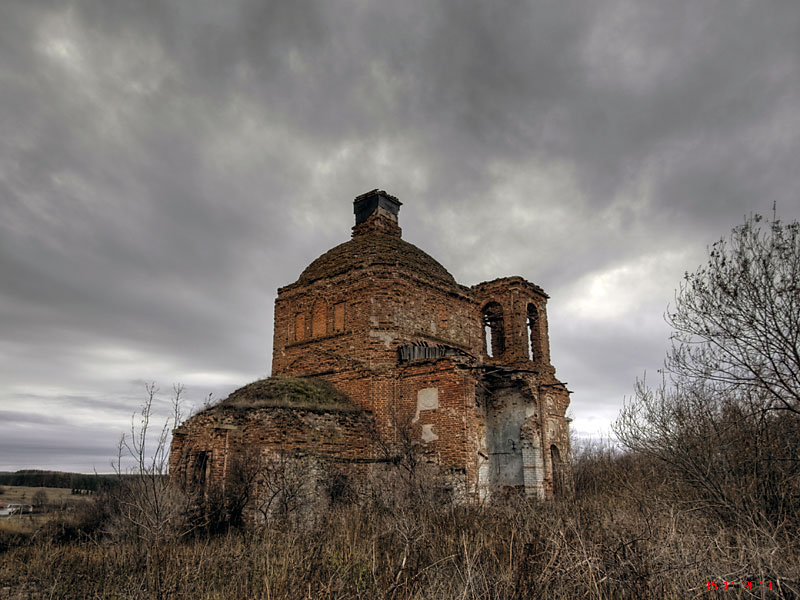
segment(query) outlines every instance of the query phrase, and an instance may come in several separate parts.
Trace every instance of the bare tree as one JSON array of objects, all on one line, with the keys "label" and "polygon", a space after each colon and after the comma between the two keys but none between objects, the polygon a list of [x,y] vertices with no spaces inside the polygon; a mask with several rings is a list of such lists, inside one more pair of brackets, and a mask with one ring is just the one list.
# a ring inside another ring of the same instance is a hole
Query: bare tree
[{"label": "bare tree", "polygon": [[49,503],[49,499],[47,494],[44,489],[40,489],[35,492],[32,498],[32,504],[34,507],[41,508]]},{"label": "bare tree", "polygon": [[[180,385],[173,386],[172,415],[154,435],[151,421],[159,389],[152,383],[146,385],[146,396],[139,414],[138,426],[136,420],[136,412],[132,417],[130,433],[121,437],[118,447],[117,463],[114,468],[121,481],[115,490],[114,504],[116,508],[111,525],[117,535],[135,542],[148,560],[148,573],[153,579],[153,588],[160,599],[164,594],[164,584],[163,579],[166,557],[170,544],[190,530],[188,498],[168,476],[169,440],[170,432],[181,422],[181,405],[184,388]],[[128,470],[122,465],[130,459],[135,465]]]},{"label": "bare tree", "polygon": [[[151,421],[158,388],[153,384],[147,384],[146,389],[146,398],[139,413],[138,427],[135,420],[136,414],[132,418],[130,434],[122,436],[119,443],[116,470],[122,481],[119,503],[124,521],[133,528],[135,535],[151,541],[169,534],[184,525],[183,504],[179,501],[181,493],[168,477],[169,439],[170,431],[180,423],[183,388],[180,384],[173,387],[172,414],[153,438]],[[125,459],[132,459],[135,466],[127,470],[122,466]]]},{"label": "bare tree", "polygon": [[708,263],[693,273],[687,273],[676,295],[674,309],[667,313],[667,320],[673,328],[672,347],[666,361],[666,368],[674,377],[691,380],[701,379],[719,391],[747,387],[765,391],[763,408],[787,410],[800,414],[800,223],[795,221],[786,224],[775,218],[765,224],[761,216],[753,215],[732,231],[729,239],[721,239],[710,248]]},{"label": "bare tree", "polygon": [[687,276],[676,294],[675,309],[667,314],[668,322],[675,328],[662,384],[655,389],[638,380],[633,397],[625,405],[613,429],[624,446],[663,462],[675,480],[675,498],[730,522],[748,522],[779,527],[800,521],[800,461],[795,450],[800,444],[800,225],[795,222],[786,225],[775,219],[764,228],[761,217],[755,215],[733,230],[730,237],[711,246],[707,265]]}]

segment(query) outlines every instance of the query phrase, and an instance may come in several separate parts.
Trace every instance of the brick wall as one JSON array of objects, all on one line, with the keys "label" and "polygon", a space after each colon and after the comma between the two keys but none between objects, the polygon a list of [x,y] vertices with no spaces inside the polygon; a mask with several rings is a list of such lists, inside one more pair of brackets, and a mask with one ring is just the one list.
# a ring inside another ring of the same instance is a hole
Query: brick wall
[{"label": "brick wall", "polygon": [[290,408],[256,408],[247,410],[231,407],[215,407],[197,414],[174,431],[170,457],[170,472],[181,481],[189,483],[200,456],[209,462],[203,477],[211,485],[223,487],[230,474],[228,470],[234,455],[246,452],[257,455],[264,453],[312,454],[322,458],[331,457],[350,460],[375,458],[378,454],[374,444],[372,420],[368,414],[363,412],[309,410]]}]

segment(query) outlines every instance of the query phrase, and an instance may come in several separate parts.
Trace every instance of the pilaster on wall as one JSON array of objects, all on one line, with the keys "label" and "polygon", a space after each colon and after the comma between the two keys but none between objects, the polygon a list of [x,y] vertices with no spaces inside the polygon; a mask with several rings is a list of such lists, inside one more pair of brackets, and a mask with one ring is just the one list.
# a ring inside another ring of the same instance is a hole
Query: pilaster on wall
[{"label": "pilaster on wall", "polygon": [[478,460],[477,474],[476,489],[478,500],[483,501],[487,500],[490,495],[490,465],[487,457],[479,455]]},{"label": "pilaster on wall", "polygon": [[526,497],[540,499],[544,499],[544,481],[545,477],[544,464],[541,447],[541,438],[536,434],[529,431],[527,436],[523,430],[522,445],[524,489]]}]

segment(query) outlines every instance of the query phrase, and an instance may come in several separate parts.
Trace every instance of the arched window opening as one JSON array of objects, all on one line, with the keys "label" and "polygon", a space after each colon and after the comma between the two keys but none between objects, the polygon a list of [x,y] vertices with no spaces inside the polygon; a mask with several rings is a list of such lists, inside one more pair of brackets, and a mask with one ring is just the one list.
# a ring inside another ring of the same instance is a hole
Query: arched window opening
[{"label": "arched window opening", "polygon": [[563,495],[564,491],[564,475],[563,464],[560,456],[560,452],[555,445],[551,445],[550,449],[552,468],[553,496],[556,497]]},{"label": "arched window opening", "polygon": [[482,312],[482,317],[484,332],[485,351],[488,356],[494,358],[500,357],[504,353],[505,347],[505,339],[502,306],[495,302],[491,302],[485,306]]},{"label": "arched window opening", "polygon": [[541,360],[542,356],[539,316],[538,311],[533,303],[528,303],[527,308],[528,358],[532,361],[537,362]]},{"label": "arched window opening", "polygon": [[190,477],[191,477],[191,484],[197,489],[201,489],[205,495],[208,476],[208,472],[210,461],[210,452],[206,451],[200,451],[195,454]]}]

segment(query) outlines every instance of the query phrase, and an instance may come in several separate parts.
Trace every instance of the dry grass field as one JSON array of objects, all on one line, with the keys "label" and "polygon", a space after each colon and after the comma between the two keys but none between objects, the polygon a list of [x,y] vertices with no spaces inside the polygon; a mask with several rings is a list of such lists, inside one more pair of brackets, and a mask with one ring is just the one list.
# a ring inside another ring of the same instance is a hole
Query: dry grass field
[{"label": "dry grass field", "polygon": [[182,509],[179,495],[163,495],[162,522],[124,512],[137,492],[129,488],[124,506],[115,505],[113,498],[99,497],[83,505],[86,510],[51,521],[32,535],[6,536],[5,547],[0,547],[0,597],[33,598],[364,599],[603,599],[770,598],[791,599],[800,597],[800,540],[795,526],[768,526],[758,520],[725,523],[683,501],[661,466],[643,458],[597,450],[582,453],[575,462],[574,493],[554,502],[543,503],[512,497],[501,503],[477,505],[455,502],[435,493],[435,483],[419,473],[410,478],[399,472],[399,485],[387,485],[386,479],[369,483],[346,502],[295,504],[256,528],[245,529],[207,521],[193,529],[174,520]]},{"label": "dry grass field", "polygon": [[61,488],[23,486],[12,486],[4,485],[0,494],[0,504],[20,504],[28,506],[35,506],[34,512],[26,512],[0,517],[0,549],[3,538],[10,539],[23,539],[34,534],[42,529],[50,521],[66,518],[65,516],[73,513],[90,500],[90,496],[73,495],[70,489]]},{"label": "dry grass field", "polygon": [[88,499],[88,496],[73,495],[70,489],[64,488],[20,486],[6,486],[1,486],[4,490],[0,497],[0,503],[9,504],[31,504],[35,495],[39,492],[43,492],[46,496],[48,505],[58,506],[66,502],[79,501],[84,501]]}]

